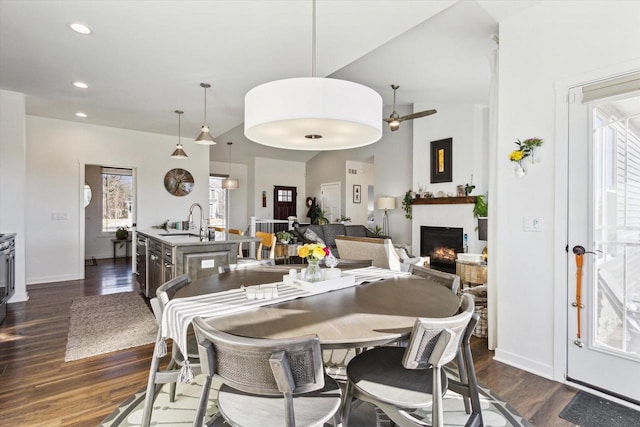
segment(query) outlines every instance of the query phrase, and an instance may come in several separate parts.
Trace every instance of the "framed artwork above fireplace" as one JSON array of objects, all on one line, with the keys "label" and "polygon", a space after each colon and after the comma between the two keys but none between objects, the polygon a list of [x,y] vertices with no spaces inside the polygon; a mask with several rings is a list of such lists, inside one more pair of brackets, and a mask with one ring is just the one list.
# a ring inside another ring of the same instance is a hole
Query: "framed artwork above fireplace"
[{"label": "framed artwork above fireplace", "polygon": [[430,160],[431,170],[431,183],[435,183],[452,182],[452,138],[448,138],[431,142]]}]

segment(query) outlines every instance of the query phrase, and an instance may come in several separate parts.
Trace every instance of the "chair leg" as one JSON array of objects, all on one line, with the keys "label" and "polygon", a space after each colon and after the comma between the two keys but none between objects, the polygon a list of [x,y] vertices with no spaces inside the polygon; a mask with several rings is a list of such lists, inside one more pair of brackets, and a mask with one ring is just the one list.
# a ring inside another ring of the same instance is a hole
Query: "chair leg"
[{"label": "chair leg", "polygon": [[443,427],[443,418],[442,395],[441,367],[434,365],[432,375],[433,375],[432,390],[432,427]]},{"label": "chair leg", "polygon": [[342,423],[343,427],[347,427],[348,425],[351,409],[353,397],[353,386],[349,380],[347,379],[346,389],[344,395],[344,400],[342,412]]},{"label": "chair leg", "polygon": [[[146,392],[143,411],[142,424],[141,422],[142,427],[148,427],[150,424],[151,413],[154,399],[155,395],[155,382],[156,374],[159,368],[160,364],[160,358],[156,356],[154,346],[154,353],[152,356],[151,366],[150,367]],[[159,329],[158,333],[156,343],[161,340],[161,332]]]},{"label": "chair leg", "polygon": [[175,402],[176,390],[176,382],[172,382],[169,386],[170,387],[169,392],[169,399],[171,403]]},{"label": "chair leg", "polygon": [[[468,380],[465,360],[462,347],[458,352],[456,356],[456,363],[458,367],[458,371],[460,379],[460,382],[464,384],[468,384]],[[470,399],[467,396],[463,395],[463,401],[466,413],[469,414],[471,413]]]},{"label": "chair leg", "polygon": [[212,376],[207,375],[205,378],[202,390],[198,407],[193,423],[193,427],[201,427],[203,424],[206,416],[206,412],[210,391],[212,380]]},{"label": "chair leg", "polygon": [[479,414],[480,420],[480,425],[483,425],[479,395],[476,375],[470,346],[469,344],[465,344],[463,348],[464,350],[464,357],[466,361],[466,366],[468,379],[467,381],[469,389],[470,398],[471,402],[472,412],[473,413]]}]

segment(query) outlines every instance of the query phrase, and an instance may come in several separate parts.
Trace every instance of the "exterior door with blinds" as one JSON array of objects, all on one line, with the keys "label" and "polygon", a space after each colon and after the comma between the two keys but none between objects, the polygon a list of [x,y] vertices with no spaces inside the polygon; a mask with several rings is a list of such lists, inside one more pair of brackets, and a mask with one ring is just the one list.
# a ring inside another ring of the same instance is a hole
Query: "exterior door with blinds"
[{"label": "exterior door with blinds", "polygon": [[287,220],[289,216],[297,216],[297,211],[296,207],[297,201],[297,187],[281,186],[274,186],[274,204],[273,219]]},{"label": "exterior door with blinds", "polygon": [[569,97],[572,101],[569,108],[568,233],[568,301],[569,307],[567,353],[567,376],[569,380],[636,403],[640,401],[640,91],[624,94],[605,93],[595,96],[584,88],[573,88]]}]

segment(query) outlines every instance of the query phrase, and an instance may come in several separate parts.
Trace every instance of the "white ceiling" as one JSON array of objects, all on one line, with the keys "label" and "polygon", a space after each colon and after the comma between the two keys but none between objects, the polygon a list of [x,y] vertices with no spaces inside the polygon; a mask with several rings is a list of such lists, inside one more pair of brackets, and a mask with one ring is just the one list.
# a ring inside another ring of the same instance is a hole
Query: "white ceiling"
[{"label": "white ceiling", "polygon": [[[112,1],[102,0],[63,1],[59,0],[0,0],[0,88],[27,94],[27,114],[66,120],[172,135],[177,135],[176,109],[185,110],[182,120],[183,144],[196,136],[203,121],[203,89],[198,85],[204,81],[213,85],[208,92],[207,119],[215,137],[242,124],[244,96],[253,86],[272,80],[311,75],[311,0]],[[498,31],[498,20],[531,5],[532,1],[338,0],[317,0],[317,75],[336,77],[365,84],[379,92],[388,106],[392,101],[391,83],[399,84],[398,103],[487,103],[490,72],[488,58],[495,45],[488,37]],[[89,36],[78,35],[67,28],[71,22],[83,22],[95,32]],[[212,147],[212,158],[227,158],[226,143]],[[70,84],[77,79],[87,82],[90,89],[80,90]],[[74,116],[78,110],[89,115],[85,120]]]}]

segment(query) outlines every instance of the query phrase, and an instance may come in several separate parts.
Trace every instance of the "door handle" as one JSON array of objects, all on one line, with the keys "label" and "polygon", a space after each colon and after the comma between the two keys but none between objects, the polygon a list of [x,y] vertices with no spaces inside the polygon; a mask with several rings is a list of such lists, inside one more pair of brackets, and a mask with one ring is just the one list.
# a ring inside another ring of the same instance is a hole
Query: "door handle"
[{"label": "door handle", "polygon": [[576,295],[575,300],[571,305],[576,308],[577,318],[577,339],[573,342],[579,347],[583,347],[581,340],[581,311],[584,307],[581,300],[582,296],[582,271],[584,260],[584,254],[595,254],[595,252],[587,251],[582,245],[576,245],[571,249],[575,256],[576,268]]},{"label": "door handle", "polygon": [[582,278],[583,258],[586,251],[584,247],[579,245],[573,246],[573,252],[575,256],[576,268],[576,292],[575,301],[572,306],[576,307],[577,319],[577,341],[579,342],[581,338],[581,310],[583,307],[581,300],[582,282]]}]

